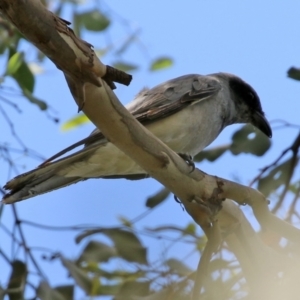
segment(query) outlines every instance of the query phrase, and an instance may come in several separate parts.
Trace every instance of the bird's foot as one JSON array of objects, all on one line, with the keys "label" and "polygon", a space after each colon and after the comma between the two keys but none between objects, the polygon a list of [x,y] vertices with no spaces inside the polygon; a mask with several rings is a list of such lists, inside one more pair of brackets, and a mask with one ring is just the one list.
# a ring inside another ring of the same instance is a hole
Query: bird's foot
[{"label": "bird's foot", "polygon": [[192,172],[195,170],[195,164],[192,159],[192,156],[188,155],[189,154],[178,153],[178,154],[188,165],[192,167],[191,173]]}]

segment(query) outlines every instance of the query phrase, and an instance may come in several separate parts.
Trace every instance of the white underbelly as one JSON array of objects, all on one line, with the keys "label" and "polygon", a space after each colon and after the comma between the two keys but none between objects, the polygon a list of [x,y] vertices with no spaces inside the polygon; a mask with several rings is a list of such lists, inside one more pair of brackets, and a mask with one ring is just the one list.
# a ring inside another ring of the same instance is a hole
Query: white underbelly
[{"label": "white underbelly", "polygon": [[77,177],[77,176],[86,178],[95,177],[100,177],[116,175],[137,174],[142,174],[146,172],[143,169],[124,153],[111,143],[107,143],[106,145],[100,147],[94,152],[92,156],[85,160],[74,163],[66,169],[61,171],[61,175],[68,177]]}]

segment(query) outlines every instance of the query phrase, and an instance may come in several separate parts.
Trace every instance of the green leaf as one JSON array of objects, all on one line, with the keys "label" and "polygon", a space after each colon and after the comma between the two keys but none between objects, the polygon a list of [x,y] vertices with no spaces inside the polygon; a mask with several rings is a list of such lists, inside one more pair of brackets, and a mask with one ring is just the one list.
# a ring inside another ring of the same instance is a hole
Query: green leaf
[{"label": "green leaf", "polygon": [[133,262],[144,264],[148,264],[146,255],[147,251],[141,244],[141,243],[135,234],[127,230],[116,228],[101,229],[103,228],[99,229],[88,230],[81,234],[76,237],[76,243],[79,243],[82,239],[87,237],[91,235],[99,233],[104,234],[110,238],[114,243],[115,248],[117,252],[117,255],[128,261]]},{"label": "green leaf", "polygon": [[139,69],[138,68],[138,66],[134,64],[126,63],[120,61],[118,62],[113,63],[113,67],[122,71],[127,72],[135,70]]},{"label": "green leaf", "polygon": [[184,235],[187,235],[196,236],[196,227],[195,223],[190,223],[183,229]]},{"label": "green leaf", "polygon": [[73,129],[86,123],[90,122],[90,121],[86,115],[81,113],[70,119],[61,125],[61,130],[65,131]]},{"label": "green leaf", "polygon": [[116,252],[115,248],[109,246],[101,242],[95,241],[90,241],[83,250],[82,253],[78,259],[78,262],[83,262],[81,261],[88,262],[98,262],[96,263],[102,262],[106,262],[111,258],[116,256]]},{"label": "green leaf", "polygon": [[98,296],[99,295],[116,295],[118,291],[120,288],[120,284],[115,284],[117,285],[101,285],[99,288]]},{"label": "green leaf", "polygon": [[160,226],[153,228],[148,228],[146,229],[152,232],[172,231],[174,231],[179,233],[183,236],[189,235],[193,237],[198,239],[199,237],[196,233],[196,228],[194,224],[192,223],[191,223],[186,226],[188,227],[183,228],[176,226],[170,225]]},{"label": "green leaf", "polygon": [[257,156],[261,156],[266,153],[266,151],[271,147],[271,142],[269,138],[268,138],[261,132],[259,130],[255,131],[253,125],[245,125],[239,130],[234,133],[232,137],[232,145],[230,146],[230,150],[232,154],[237,155],[241,153],[250,153]]},{"label": "green leaf", "polygon": [[161,70],[167,68],[171,67],[173,64],[173,60],[170,58],[166,57],[162,57],[155,60],[151,63],[150,70],[153,71]]},{"label": "green leaf", "polygon": [[41,110],[46,110],[48,108],[48,104],[45,102],[32,95],[32,93],[26,89],[23,89],[23,93],[26,98],[32,103],[37,105]]},{"label": "green leaf", "polygon": [[144,296],[149,294],[150,283],[152,283],[149,281],[145,282],[131,281],[125,281],[121,286],[116,295],[116,300],[135,299],[136,296]]},{"label": "green leaf", "polygon": [[22,52],[15,52],[10,58],[7,65],[6,74],[7,75],[13,76],[18,70],[24,62],[24,53]]},{"label": "green leaf", "polygon": [[25,89],[29,91],[31,93],[33,93],[35,81],[34,75],[32,73],[30,69],[26,63],[23,63],[18,70],[13,76],[16,81],[17,81],[19,85],[23,90]]},{"label": "green leaf", "polygon": [[170,272],[171,270],[172,272],[181,276],[186,276],[190,275],[193,271],[189,268],[183,263],[180,261],[176,259],[169,259],[166,261],[166,265],[170,268]]},{"label": "green leaf", "polygon": [[211,162],[215,161],[217,159],[221,156],[229,149],[231,145],[230,144],[228,145],[218,146],[214,148],[202,151],[193,158],[193,159],[195,162],[199,162],[206,159]]},{"label": "green leaf", "polygon": [[170,192],[167,188],[163,188],[154,195],[147,198],[146,203],[146,207],[153,208],[158,205],[162,203],[165,199],[166,200],[170,193]]},{"label": "green leaf", "polygon": [[142,264],[148,264],[147,259],[147,250],[142,245],[140,241],[135,234],[127,230],[119,229],[111,228],[113,229],[102,229],[102,233],[109,237],[114,243],[116,249],[120,257],[128,261],[132,262],[136,262]]},{"label": "green leaf", "polygon": [[113,271],[109,272],[101,268],[99,268],[99,264],[94,262],[93,263],[87,262],[85,262],[83,266],[80,267],[85,271],[85,272],[90,274],[93,273],[99,277],[104,278],[108,280],[122,282],[130,280],[131,281],[138,280],[142,278],[144,279],[146,275],[146,271],[143,271],[139,269],[137,271],[131,272],[123,270],[124,269],[120,270],[117,269]]},{"label": "green leaf", "polygon": [[118,218],[119,220],[122,224],[123,225],[129,228],[132,228],[133,226],[132,222],[130,220],[123,216],[119,216]]},{"label": "green leaf", "polygon": [[53,289],[58,292],[62,295],[63,295],[64,299],[65,300],[73,300],[74,298],[74,285],[61,285],[63,286],[58,286]]},{"label": "green leaf", "polygon": [[88,30],[93,31],[102,31],[106,29],[110,24],[110,20],[103,14],[98,10],[96,9],[78,15],[80,19],[81,24]]},{"label": "green leaf", "polygon": [[291,167],[292,167],[292,159],[290,158],[270,171],[269,174],[259,180],[258,185],[258,189],[266,196],[270,195],[271,193],[280,187],[280,186],[285,184]]},{"label": "green leaf", "polygon": [[4,300],[5,295],[6,293],[4,289],[0,286],[0,300]]},{"label": "green leaf", "polygon": [[26,283],[27,273],[27,268],[26,264],[19,260],[16,260],[12,262],[12,270],[7,288],[7,294],[9,295],[9,299],[12,300],[23,300],[24,298],[24,292]]},{"label": "green leaf", "polygon": [[42,281],[37,289],[37,295],[39,299],[44,300],[73,300],[73,298],[66,298],[58,291],[51,288],[47,282],[43,281]]},{"label": "green leaf", "polygon": [[175,299],[171,297],[174,296],[174,291],[172,290],[172,286],[170,286],[166,288],[152,294],[147,296],[141,297],[134,297],[134,300],[158,300],[169,299],[178,300],[180,299]]},{"label": "green leaf", "polygon": [[98,278],[91,278],[80,268],[76,265],[76,263],[61,256],[60,258],[62,263],[66,268],[77,284],[80,287],[89,295],[97,295],[98,292],[100,287],[100,283]]},{"label": "green leaf", "polygon": [[17,55],[19,54],[15,52],[15,50],[11,48],[9,54],[9,58],[10,56],[9,63],[14,56],[14,60],[13,58],[14,64],[12,61],[10,67],[7,67],[11,70],[8,72],[12,73],[9,75],[12,76],[17,82],[23,91],[24,89],[28,90],[31,94],[33,92],[35,80],[34,76],[31,71],[27,64],[22,57],[22,59],[20,62],[20,55]]},{"label": "green leaf", "polygon": [[296,80],[300,80],[300,68],[291,67],[288,71],[287,73],[289,78],[295,79]]},{"label": "green leaf", "polygon": [[103,229],[101,228],[97,229],[86,230],[82,233],[81,233],[75,238],[75,242],[78,243],[79,243],[85,238],[91,235],[95,234],[102,233]]}]

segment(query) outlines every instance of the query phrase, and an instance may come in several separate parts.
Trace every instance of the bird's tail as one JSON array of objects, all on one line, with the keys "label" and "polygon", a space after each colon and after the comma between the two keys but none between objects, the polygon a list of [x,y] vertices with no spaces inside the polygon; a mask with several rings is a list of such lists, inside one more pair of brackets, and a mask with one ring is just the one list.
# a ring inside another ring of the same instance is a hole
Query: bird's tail
[{"label": "bird's tail", "polygon": [[60,170],[64,168],[64,167],[83,160],[92,153],[94,147],[90,147],[93,149],[85,149],[53,162],[48,162],[45,164],[43,164],[37,168],[26,173],[20,175],[9,181],[4,187],[4,189],[10,191],[3,197],[2,201],[7,204],[9,204],[24,200],[41,194],[49,192],[53,190],[58,189],[85,179],[81,177],[67,177],[60,174]]},{"label": "bird's tail", "polygon": [[40,170],[36,169],[21,175],[13,179],[7,183],[4,187],[7,190],[11,190],[3,197],[2,201],[6,204],[10,204],[30,198],[45,193],[58,189],[77,182],[84,179],[80,177],[66,177],[55,175],[49,173],[43,174],[38,176],[38,178],[33,179]]}]

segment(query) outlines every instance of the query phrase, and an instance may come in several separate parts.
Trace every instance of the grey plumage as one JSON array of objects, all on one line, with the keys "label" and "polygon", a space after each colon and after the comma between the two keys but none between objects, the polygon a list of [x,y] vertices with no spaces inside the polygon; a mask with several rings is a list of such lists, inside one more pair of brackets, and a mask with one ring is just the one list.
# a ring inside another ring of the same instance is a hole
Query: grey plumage
[{"label": "grey plumage", "polygon": [[[133,101],[126,106],[130,113],[149,130],[176,152],[193,156],[198,153],[212,142],[226,126],[236,123],[251,123],[264,132],[267,136],[271,137],[272,132],[262,110],[259,98],[253,88],[238,77],[227,73],[218,73],[205,76],[193,74],[180,77],[173,79],[148,90],[142,90]],[[7,183],[4,188],[10,191],[3,198],[4,203],[13,203],[90,178],[142,178],[147,176],[144,170],[112,144],[107,141],[100,131],[96,128],[91,135],[60,152],[49,159],[36,169],[18,176]],[[65,157],[61,158],[61,156],[80,145],[84,145],[83,149]]]}]

